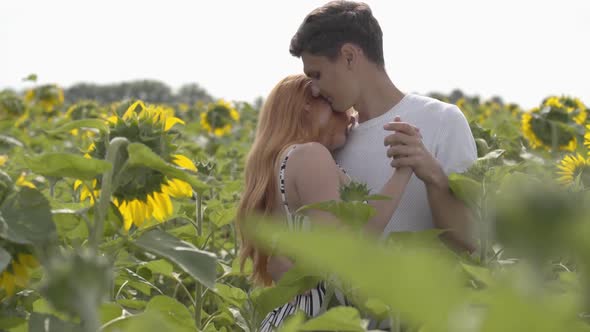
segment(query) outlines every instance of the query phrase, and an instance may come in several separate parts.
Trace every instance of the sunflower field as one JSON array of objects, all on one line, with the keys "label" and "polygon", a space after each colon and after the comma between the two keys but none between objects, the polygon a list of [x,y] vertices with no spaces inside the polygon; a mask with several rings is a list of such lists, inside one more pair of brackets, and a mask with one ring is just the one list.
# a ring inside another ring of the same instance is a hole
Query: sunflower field
[{"label": "sunflower field", "polygon": [[[547,96],[534,109],[521,109],[518,105],[464,96],[453,100],[441,94],[435,97],[458,106],[468,119],[477,144],[478,160],[466,173],[450,175],[450,187],[473,211],[478,250],[471,254],[456,252],[439,240],[440,230],[394,234],[377,244],[358,230],[375,212],[362,201],[378,198],[356,182],[341,190],[342,201],[313,206],[332,212],[351,228],[337,230],[319,227],[312,232],[291,232],[275,220],[253,220],[249,233],[260,245],[292,257],[297,264],[273,287],[259,287],[250,282],[251,261],[241,270],[237,253],[240,243],[233,223],[243,186],[244,161],[254,137],[258,110],[248,103],[219,100],[209,103],[163,105],[128,99],[105,105],[92,100],[69,103],[60,86],[51,84],[34,86],[23,93],[0,91],[0,331],[107,331],[240,331],[255,332],[266,314],[322,280],[329,284],[323,314],[310,320],[297,312],[279,331],[367,331],[370,323],[391,322],[390,331],[590,331],[590,122],[588,106],[574,96]],[[353,305],[337,305],[335,290],[341,290]]]}]

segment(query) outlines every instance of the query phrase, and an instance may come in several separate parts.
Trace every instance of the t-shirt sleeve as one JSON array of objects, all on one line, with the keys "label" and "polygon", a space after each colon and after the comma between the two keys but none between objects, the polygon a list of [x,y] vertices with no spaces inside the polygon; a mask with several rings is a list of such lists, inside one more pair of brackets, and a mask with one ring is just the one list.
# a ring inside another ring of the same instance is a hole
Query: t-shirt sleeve
[{"label": "t-shirt sleeve", "polygon": [[467,120],[459,108],[454,105],[449,105],[444,110],[441,115],[438,139],[436,142],[435,156],[440,163],[445,173],[448,175],[452,173],[461,173],[468,169],[474,162],[477,158],[477,151],[476,144]]}]

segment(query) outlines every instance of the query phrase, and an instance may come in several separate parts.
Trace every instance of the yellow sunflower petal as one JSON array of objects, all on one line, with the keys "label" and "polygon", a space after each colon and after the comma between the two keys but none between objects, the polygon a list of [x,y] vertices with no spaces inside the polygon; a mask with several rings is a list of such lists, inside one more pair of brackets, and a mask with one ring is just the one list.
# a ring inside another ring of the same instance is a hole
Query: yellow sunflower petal
[{"label": "yellow sunflower petal", "polygon": [[167,185],[162,187],[163,191],[169,195],[176,198],[185,197],[192,197],[192,189],[191,185],[186,182],[177,179],[173,179],[168,181]]},{"label": "yellow sunflower petal", "polygon": [[181,167],[197,172],[197,169],[195,165],[192,160],[185,156],[180,154],[172,155],[173,159],[173,163]]},{"label": "yellow sunflower petal", "polygon": [[154,193],[150,195],[148,195],[148,203],[152,208],[152,215],[158,222],[162,222],[165,220],[165,216],[162,209],[160,208],[159,203],[153,196],[156,194]]},{"label": "yellow sunflower petal", "polygon": [[39,262],[37,260],[33,255],[29,254],[20,253],[17,255],[20,263],[27,267],[31,269],[35,268],[39,266]]},{"label": "yellow sunflower petal", "polygon": [[132,220],[127,204],[127,201],[123,201],[117,206],[119,210],[119,211],[123,217],[124,227],[125,231],[128,231],[133,223]]},{"label": "yellow sunflower petal", "polygon": [[29,279],[29,273],[26,267],[22,265],[15,261],[13,261],[12,264],[14,279],[16,285],[22,288],[26,287]]},{"label": "yellow sunflower petal", "polygon": [[172,203],[169,196],[165,194],[161,193],[154,193],[154,197],[158,203],[159,207],[161,210],[164,217],[164,219],[166,219],[172,215]]},{"label": "yellow sunflower petal", "polygon": [[240,117],[239,118],[239,113],[234,109],[232,108],[230,112],[230,116],[231,116],[233,120],[238,121]]},{"label": "yellow sunflower petal", "polygon": [[170,130],[175,124],[179,123],[184,125],[185,123],[184,121],[176,117],[171,116],[166,118],[164,129],[166,131]]},{"label": "yellow sunflower petal", "polygon": [[0,155],[0,166],[2,166],[7,162],[8,158],[8,156],[6,155]]},{"label": "yellow sunflower petal", "polygon": [[124,114],[122,118],[125,120],[131,118],[134,113],[137,106],[140,106],[141,110],[140,113],[146,109],[145,105],[142,101],[138,100],[130,106]]},{"label": "yellow sunflower petal", "polygon": [[14,295],[15,291],[15,283],[14,276],[10,273],[6,271],[4,271],[2,279],[2,286],[5,290],[8,296],[10,296]]},{"label": "yellow sunflower petal", "polygon": [[33,188],[31,189],[36,189],[36,186],[31,182],[26,180],[25,177],[25,173],[23,172],[17,180],[16,183],[17,186],[26,187]]},{"label": "yellow sunflower petal", "polygon": [[115,115],[108,117],[107,120],[108,123],[115,125],[118,123],[118,117]]}]

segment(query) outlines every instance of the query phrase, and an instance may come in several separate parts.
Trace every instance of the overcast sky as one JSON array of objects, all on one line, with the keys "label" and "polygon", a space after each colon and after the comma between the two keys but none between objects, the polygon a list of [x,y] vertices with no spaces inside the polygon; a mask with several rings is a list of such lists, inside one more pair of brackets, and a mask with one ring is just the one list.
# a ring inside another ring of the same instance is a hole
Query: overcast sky
[{"label": "overcast sky", "polygon": [[[31,73],[37,73],[40,83],[57,83],[65,87],[80,82],[109,83],[139,79],[157,79],[176,89],[183,83],[196,82],[216,97],[249,101],[266,94],[284,76],[302,71],[301,61],[288,53],[289,40],[307,13],[326,1],[311,0],[267,1],[259,0],[239,1],[123,0],[79,1],[57,0],[0,0],[0,88],[20,88],[31,85],[20,80]],[[475,0],[377,0],[367,1],[383,29],[386,69],[396,85],[403,91],[420,93],[439,92],[448,93],[455,88],[487,98],[496,95],[527,108],[534,107],[548,94],[566,94],[579,97],[590,105],[590,0],[546,0],[528,1],[506,0],[483,1]]]}]

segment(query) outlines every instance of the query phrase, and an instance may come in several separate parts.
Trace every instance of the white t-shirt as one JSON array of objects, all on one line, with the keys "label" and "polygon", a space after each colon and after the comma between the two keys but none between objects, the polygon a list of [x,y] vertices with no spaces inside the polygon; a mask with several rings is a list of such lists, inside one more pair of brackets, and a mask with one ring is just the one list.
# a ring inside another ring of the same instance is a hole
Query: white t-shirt
[{"label": "white t-shirt", "polygon": [[[453,172],[463,172],[478,158],[475,142],[466,118],[457,106],[431,98],[414,94],[406,94],[403,99],[390,110],[382,115],[359,124],[352,129],[344,147],[335,152],[335,159],[348,173],[353,179],[366,183],[373,194],[377,194],[394,171],[386,154],[387,148],[384,144],[384,138],[394,132],[383,129],[383,125],[394,120],[394,116],[400,116],[402,122],[407,122],[419,128],[423,138],[423,143],[428,150],[439,162],[447,175]],[[434,228],[431,211],[429,206],[424,183],[413,174],[405,190],[399,206],[383,232],[384,237],[392,232],[403,231],[416,231]]]}]

